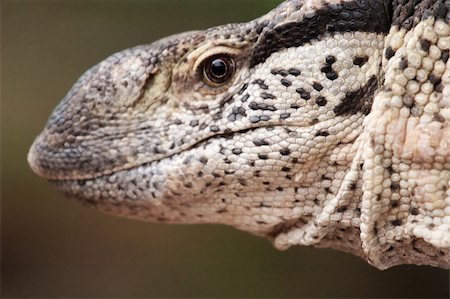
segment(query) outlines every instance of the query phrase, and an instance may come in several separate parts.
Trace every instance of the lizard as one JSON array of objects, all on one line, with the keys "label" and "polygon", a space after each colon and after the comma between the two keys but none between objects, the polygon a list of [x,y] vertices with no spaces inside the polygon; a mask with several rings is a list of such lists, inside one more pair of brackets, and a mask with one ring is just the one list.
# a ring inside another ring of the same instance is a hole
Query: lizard
[{"label": "lizard", "polygon": [[28,154],[28,161],[33,171],[46,179],[68,197],[106,213],[145,221],[183,224],[204,223],[225,224],[271,240],[280,251],[295,245],[335,248],[358,256],[381,270],[403,264],[411,264],[450,268],[450,94],[450,0],[372,0],[288,0],[260,18],[244,23],[226,25],[174,35],[155,42],[122,51],[111,56],[83,74],[51,115],[43,132],[37,137]]}]

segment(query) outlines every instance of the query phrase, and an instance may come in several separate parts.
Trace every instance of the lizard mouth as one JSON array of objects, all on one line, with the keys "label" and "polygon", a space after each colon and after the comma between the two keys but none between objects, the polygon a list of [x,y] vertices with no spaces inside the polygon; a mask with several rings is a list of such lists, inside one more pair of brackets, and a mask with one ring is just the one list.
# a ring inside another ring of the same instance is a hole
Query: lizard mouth
[{"label": "lizard mouth", "polygon": [[244,134],[251,131],[266,127],[275,127],[273,126],[258,126],[256,127],[248,128],[226,133],[215,134],[200,140],[194,143],[185,149],[181,149],[172,153],[157,159],[148,162],[127,167],[117,168],[113,170],[107,170],[103,172],[87,177],[81,179],[79,178],[70,178],[54,179],[50,179],[50,181],[66,180],[75,180],[80,182],[92,180],[100,177],[104,177],[116,173],[130,170],[135,168],[148,166],[157,163],[161,161],[178,155],[182,152],[188,152],[206,143],[210,140],[218,138],[230,138],[235,135],[240,134]]},{"label": "lizard mouth", "polygon": [[[216,134],[198,141],[191,145],[185,150],[175,152],[163,158],[140,164],[135,166],[81,178],[69,177],[57,179],[49,179],[50,184],[67,197],[93,208],[103,210],[107,213],[118,214],[123,213],[128,217],[130,208],[137,215],[141,213],[151,213],[141,218],[157,219],[159,211],[168,211],[176,205],[188,204],[196,198],[213,196],[223,186],[224,182],[231,182],[242,181],[244,175],[240,172],[234,173],[238,169],[242,169],[241,164],[245,167],[254,167],[257,172],[261,164],[255,163],[263,155],[254,158],[250,151],[243,152],[240,156],[241,162],[232,159],[228,160],[228,151],[232,152],[233,146],[237,142],[253,141],[266,142],[260,139],[263,134],[269,140],[275,137],[280,138],[298,138],[311,129],[303,125],[278,125],[261,125],[232,132]],[[282,156],[275,167],[282,167],[288,169],[308,162],[308,158],[299,156],[300,151],[290,157]],[[236,192],[242,188],[243,193],[258,187],[259,183],[252,183],[252,186],[242,185],[234,187]],[[223,168],[227,163],[230,168]],[[181,217],[179,223],[184,223]],[[262,184],[263,178],[258,181]],[[254,171],[246,171],[247,174]]]},{"label": "lizard mouth", "polygon": [[[189,152],[207,143],[213,139],[229,139],[236,135],[243,134],[265,128],[272,128],[281,127],[286,128],[290,127],[296,129],[307,126],[303,123],[294,125],[290,124],[281,125],[279,124],[268,124],[249,127],[234,131],[217,133],[198,140],[181,148],[176,149],[163,155],[156,156],[152,157],[141,163],[126,163],[122,166],[117,167],[113,167],[109,169],[97,169],[94,164],[91,166],[81,163],[85,167],[90,167],[93,171],[90,173],[82,173],[75,170],[70,172],[65,171],[65,169],[60,169],[52,167],[51,154],[56,158],[59,156],[63,157],[68,151],[62,149],[60,153],[49,153],[42,150],[49,147],[41,143],[46,139],[41,136],[35,141],[30,150],[28,156],[28,161],[33,171],[40,176],[45,178],[52,182],[63,181],[76,181],[82,183],[102,177],[107,177],[119,172],[128,171],[136,168],[155,164],[174,157],[184,152]],[[68,161],[66,163],[71,166],[78,161]],[[129,159],[129,157],[124,157],[124,160]],[[86,158],[81,155],[80,159]],[[94,161],[93,157],[88,160]]]},{"label": "lizard mouth", "polygon": [[[191,145],[185,150],[175,152],[160,159],[154,160],[131,167],[127,167],[82,178],[72,177],[56,178],[50,178],[49,182],[58,190],[68,197],[92,207],[100,208],[109,202],[116,207],[124,207],[123,202],[145,205],[149,202],[152,206],[174,195],[183,196],[177,186],[173,183],[200,165],[202,155],[206,153],[214,153],[219,151],[218,143],[208,143],[212,139],[225,141],[243,134],[253,134],[258,137],[259,131],[268,128],[283,130],[289,129],[293,132],[299,129],[299,126],[276,125],[260,125],[228,133],[222,133],[207,137]],[[185,161],[191,157],[200,164],[186,165]],[[205,184],[205,180],[192,178],[191,182]],[[113,194],[109,190],[114,190]]]}]

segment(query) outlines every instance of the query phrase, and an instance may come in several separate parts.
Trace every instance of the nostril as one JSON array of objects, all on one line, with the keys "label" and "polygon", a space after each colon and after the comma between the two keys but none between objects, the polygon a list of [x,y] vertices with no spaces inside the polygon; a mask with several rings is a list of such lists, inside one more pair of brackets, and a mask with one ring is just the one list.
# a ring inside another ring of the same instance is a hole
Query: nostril
[{"label": "nostril", "polygon": [[154,74],[149,74],[146,79],[144,83],[140,89],[139,95],[136,99],[132,104],[132,107],[134,107],[145,98],[146,93],[149,89],[153,82]]}]

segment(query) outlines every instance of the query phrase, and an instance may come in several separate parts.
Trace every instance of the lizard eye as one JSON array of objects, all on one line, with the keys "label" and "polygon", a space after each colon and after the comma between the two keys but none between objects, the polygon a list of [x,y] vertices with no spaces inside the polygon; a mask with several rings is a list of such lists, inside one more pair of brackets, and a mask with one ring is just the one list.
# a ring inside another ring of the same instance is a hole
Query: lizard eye
[{"label": "lizard eye", "polygon": [[214,86],[218,86],[222,85],[226,83],[231,79],[234,74],[235,70],[235,65],[234,61],[231,57],[223,55],[217,55],[207,59],[204,63],[203,68],[203,74],[204,80],[206,84]]}]

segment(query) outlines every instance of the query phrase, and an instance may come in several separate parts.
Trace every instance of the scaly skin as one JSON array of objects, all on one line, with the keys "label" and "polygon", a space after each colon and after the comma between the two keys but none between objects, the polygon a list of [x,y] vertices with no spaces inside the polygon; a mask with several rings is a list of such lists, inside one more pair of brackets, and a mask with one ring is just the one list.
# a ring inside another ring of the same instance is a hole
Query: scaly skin
[{"label": "scaly skin", "polygon": [[115,54],[84,74],[53,113],[43,133],[38,137],[29,153],[29,163],[36,173],[48,179],[68,196],[107,213],[144,220],[174,223],[222,223],[271,239],[277,248],[283,249],[296,244],[336,248],[358,255],[380,269],[407,263],[450,268],[450,64],[448,60],[450,44],[450,1],[420,1],[415,8],[414,1],[399,1],[289,0],[266,15],[249,23],[228,25],[173,36],[149,45],[141,46]]}]

